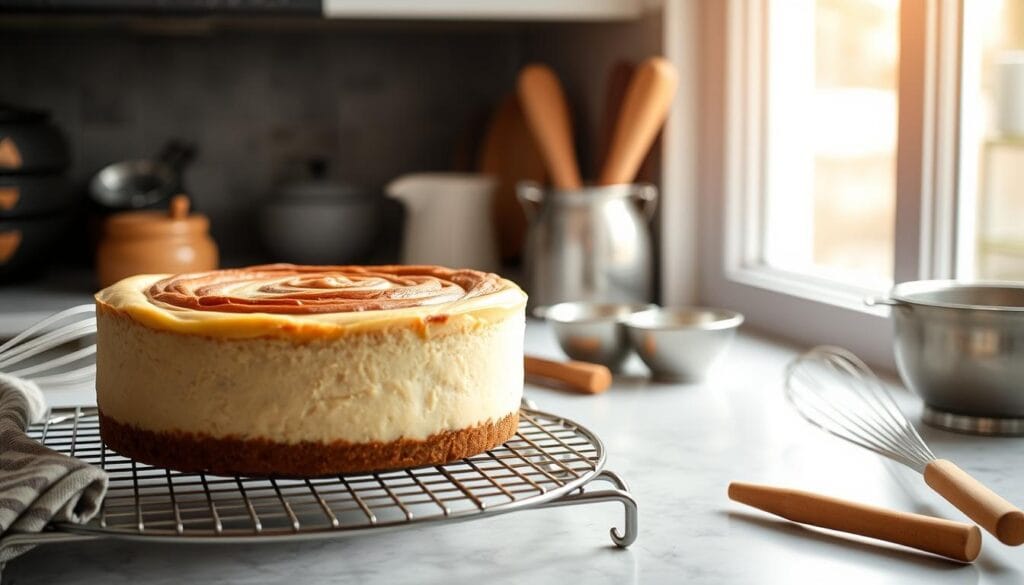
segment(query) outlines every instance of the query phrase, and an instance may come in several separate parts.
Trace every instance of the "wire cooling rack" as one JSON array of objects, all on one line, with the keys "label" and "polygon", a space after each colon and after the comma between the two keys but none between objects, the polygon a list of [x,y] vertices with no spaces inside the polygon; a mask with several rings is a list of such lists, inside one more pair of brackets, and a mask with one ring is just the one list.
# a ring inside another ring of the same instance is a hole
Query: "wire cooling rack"
[{"label": "wire cooling rack", "polygon": [[[40,534],[15,534],[0,540],[0,547],[102,537],[187,542],[246,542],[304,538],[329,538],[417,526],[426,523],[476,519],[523,509],[604,502],[621,502],[625,511],[624,529],[611,528],[611,539],[618,547],[628,547],[637,538],[637,506],[625,483],[614,473],[604,469],[605,455],[602,443],[591,431],[565,418],[528,408],[521,409],[518,433],[505,444],[479,455],[444,465],[372,473],[301,479],[270,479],[186,473],[145,465],[117,454],[102,443],[95,407],[54,410],[45,423],[31,426],[29,435],[51,448],[104,468],[110,476],[109,489],[99,514],[85,525],[59,524]],[[603,489],[595,489],[593,482],[606,484]]]}]

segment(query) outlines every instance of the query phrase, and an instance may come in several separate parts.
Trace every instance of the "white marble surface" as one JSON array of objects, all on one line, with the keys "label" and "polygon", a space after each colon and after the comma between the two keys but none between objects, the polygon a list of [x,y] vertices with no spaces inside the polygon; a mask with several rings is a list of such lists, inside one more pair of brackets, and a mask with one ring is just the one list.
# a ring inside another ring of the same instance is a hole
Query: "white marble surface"
[{"label": "white marble surface", "polygon": [[59,274],[43,280],[23,283],[0,285],[0,339],[6,339],[16,335],[41,320],[57,312],[77,305],[92,303],[92,274],[80,271],[69,270],[64,274]]},{"label": "white marble surface", "polygon": [[[550,582],[605,583],[1019,583],[1024,581],[1024,548],[1010,549],[985,534],[983,554],[974,565],[961,565],[897,547],[800,527],[727,501],[726,487],[730,479],[763,482],[823,492],[868,503],[962,519],[960,514],[928,490],[918,475],[830,437],[804,423],[782,400],[781,369],[796,351],[779,344],[743,334],[710,382],[702,385],[661,385],[645,380],[640,363],[630,363],[631,375],[620,377],[610,392],[595,397],[564,394],[531,386],[526,393],[544,409],[573,418],[599,433],[609,450],[608,466],[628,480],[640,508],[640,536],[628,551],[612,547],[606,530],[622,521],[622,507],[614,504],[527,511],[478,521],[342,540],[263,545],[168,545],[105,540],[42,546],[9,563],[4,582],[23,584],[84,583],[449,583],[546,583]],[[977,438],[921,428],[936,454],[952,459],[1012,501],[1024,502],[1024,439]],[[548,330],[532,323],[526,341],[531,352],[560,355]],[[919,404],[905,392],[899,400],[916,421]]]}]

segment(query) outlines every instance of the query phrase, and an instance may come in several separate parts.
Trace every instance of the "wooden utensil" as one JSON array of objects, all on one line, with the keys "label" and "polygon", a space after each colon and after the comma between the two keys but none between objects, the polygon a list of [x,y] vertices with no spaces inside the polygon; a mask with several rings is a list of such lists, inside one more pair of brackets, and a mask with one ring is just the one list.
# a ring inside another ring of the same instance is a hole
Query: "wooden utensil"
[{"label": "wooden utensil", "polygon": [[498,182],[494,196],[492,211],[492,221],[496,230],[502,259],[508,261],[519,257],[522,249],[527,223],[525,214],[516,196],[516,184],[525,180],[543,184],[547,176],[544,159],[538,150],[519,103],[518,97],[513,93],[508,95],[502,100],[491,119],[483,142],[478,164],[479,172],[494,176]]},{"label": "wooden utensil", "polygon": [[[635,62],[622,60],[615,63],[609,72],[605,87],[605,95],[600,132],[600,141],[594,168],[601,169],[606,162],[624,98],[637,68]],[[634,177],[633,182],[650,183],[656,181],[655,153],[662,133],[663,128],[657,132]]]},{"label": "wooden utensil", "polygon": [[666,118],[672,102],[678,82],[678,73],[669,61],[661,57],[654,57],[641,64],[634,75],[622,103],[609,151],[599,178],[599,183],[603,185],[629,183],[633,181],[639,168]]},{"label": "wooden utensil", "polygon": [[518,93],[522,107],[538,147],[543,155],[555,188],[569,190],[582,188],[573,139],[571,119],[567,102],[561,85],[556,75],[549,67],[539,64],[531,64],[521,70],[518,80]]},{"label": "wooden utensil", "polygon": [[636,69],[636,64],[631,61],[622,60],[615,63],[611,68],[606,79],[603,108],[599,133],[599,143],[595,168],[600,169],[604,166],[613,138],[622,104]]},{"label": "wooden utensil", "polygon": [[606,391],[611,384],[612,376],[609,369],[602,365],[578,361],[555,361],[536,357],[526,356],[524,360],[525,371],[528,376],[534,376],[558,382],[567,389],[586,394],[597,394]]},{"label": "wooden utensil", "polygon": [[729,498],[736,501],[796,522],[868,537],[894,543],[968,563],[974,561],[980,553],[981,533],[977,526],[944,519],[892,510],[853,502],[805,491],[738,482],[731,482],[728,488]]}]

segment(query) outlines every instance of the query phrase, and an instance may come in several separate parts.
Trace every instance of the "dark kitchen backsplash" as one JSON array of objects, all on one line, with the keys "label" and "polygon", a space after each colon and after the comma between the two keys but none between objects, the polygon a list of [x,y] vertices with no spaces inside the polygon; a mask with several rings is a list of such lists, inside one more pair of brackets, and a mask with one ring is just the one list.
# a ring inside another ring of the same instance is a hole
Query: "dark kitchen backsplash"
[{"label": "dark kitchen backsplash", "polygon": [[487,27],[477,30],[392,30],[381,26],[362,30],[224,31],[208,35],[156,35],[119,32],[6,30],[0,37],[0,100],[50,111],[70,141],[73,156],[72,179],[83,192],[90,176],[102,166],[120,160],[153,156],[170,137],[196,142],[200,153],[185,174],[186,184],[198,207],[212,217],[213,233],[225,257],[253,258],[260,250],[254,223],[259,203],[272,194],[276,186],[312,157],[327,158],[334,179],[377,190],[393,177],[410,171],[451,169],[458,159],[466,162],[468,149],[496,101],[513,87],[515,74],[522,61],[522,34],[514,27]]}]

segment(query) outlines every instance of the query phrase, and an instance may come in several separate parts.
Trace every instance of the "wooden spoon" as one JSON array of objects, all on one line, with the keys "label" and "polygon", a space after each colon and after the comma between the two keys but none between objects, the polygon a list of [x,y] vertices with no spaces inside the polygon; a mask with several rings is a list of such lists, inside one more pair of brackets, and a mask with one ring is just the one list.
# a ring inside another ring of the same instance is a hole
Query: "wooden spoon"
[{"label": "wooden spoon", "polygon": [[578,167],[573,141],[571,120],[568,105],[561,85],[556,75],[549,67],[539,64],[531,64],[521,70],[518,80],[518,93],[523,110],[537,144],[545,160],[554,186],[559,189],[569,190],[582,188],[582,181]]},{"label": "wooden spoon", "polygon": [[607,159],[622,105],[624,99],[636,69],[636,63],[626,60],[619,60],[610,69],[606,80],[603,109],[600,123],[598,157],[594,168],[601,169]]},{"label": "wooden spoon", "polygon": [[637,68],[623,101],[607,157],[599,177],[599,184],[607,185],[633,182],[638,170],[667,116],[678,84],[678,74],[672,64],[665,58],[654,57],[644,62]]}]

